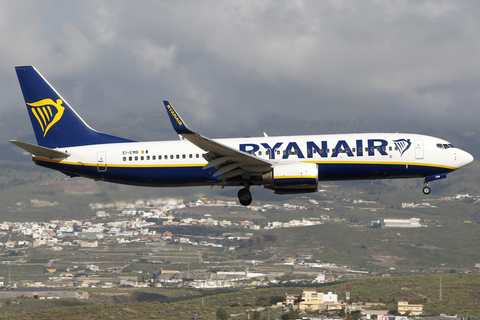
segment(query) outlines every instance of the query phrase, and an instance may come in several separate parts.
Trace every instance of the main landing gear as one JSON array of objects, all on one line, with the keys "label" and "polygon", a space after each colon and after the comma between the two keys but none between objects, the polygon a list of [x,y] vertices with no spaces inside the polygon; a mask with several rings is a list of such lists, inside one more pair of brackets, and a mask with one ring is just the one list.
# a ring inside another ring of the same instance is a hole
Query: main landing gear
[{"label": "main landing gear", "polygon": [[243,206],[247,206],[251,204],[252,200],[252,196],[250,191],[249,190],[250,185],[247,183],[245,183],[245,187],[244,188],[239,190],[238,195],[239,201]]}]

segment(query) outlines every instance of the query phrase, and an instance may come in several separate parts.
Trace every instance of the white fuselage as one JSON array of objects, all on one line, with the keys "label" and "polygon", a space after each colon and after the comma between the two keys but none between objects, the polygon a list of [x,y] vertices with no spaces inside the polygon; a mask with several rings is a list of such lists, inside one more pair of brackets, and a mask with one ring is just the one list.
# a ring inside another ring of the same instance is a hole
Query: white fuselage
[{"label": "white fuselage", "polygon": [[[303,136],[286,136],[220,139],[213,140],[222,144],[273,162],[275,166],[293,162],[316,163],[319,171],[318,180],[343,180],[424,177],[441,173],[448,173],[469,164],[474,158],[468,153],[452,146],[447,141],[429,136],[413,134],[403,134],[367,133],[365,134],[342,134]],[[218,170],[213,167],[202,171],[207,162],[202,155],[206,152],[185,140],[167,141],[137,142],[92,145],[57,149],[72,155],[64,160],[47,159],[35,157],[37,164],[61,171],[68,174],[128,184],[154,186],[197,185],[238,185],[237,181],[222,181],[212,175]],[[253,184],[262,184],[259,180]]]}]

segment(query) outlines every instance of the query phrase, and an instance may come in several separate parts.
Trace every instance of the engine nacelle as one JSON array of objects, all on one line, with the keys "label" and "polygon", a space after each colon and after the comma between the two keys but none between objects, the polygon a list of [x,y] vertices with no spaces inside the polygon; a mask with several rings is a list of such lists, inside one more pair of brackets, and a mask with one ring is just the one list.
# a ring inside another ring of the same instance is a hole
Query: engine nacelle
[{"label": "engine nacelle", "polygon": [[288,194],[311,193],[318,191],[318,171],[317,164],[313,163],[294,163],[275,166],[270,172],[263,175],[263,180],[268,183],[263,187],[273,190],[278,194]]}]

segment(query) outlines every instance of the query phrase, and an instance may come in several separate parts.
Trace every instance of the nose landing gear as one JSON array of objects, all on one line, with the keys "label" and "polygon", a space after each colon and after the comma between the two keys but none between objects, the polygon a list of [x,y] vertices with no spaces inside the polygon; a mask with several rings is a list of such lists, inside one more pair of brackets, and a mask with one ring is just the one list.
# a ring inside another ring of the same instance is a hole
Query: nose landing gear
[{"label": "nose landing gear", "polygon": [[425,195],[426,195],[430,194],[431,190],[432,189],[428,186],[428,182],[425,181],[424,184],[423,190],[422,190]]},{"label": "nose landing gear", "polygon": [[431,181],[442,179],[446,178],[448,176],[444,173],[440,174],[425,177],[424,182],[423,193],[426,195],[430,194],[431,190],[432,189],[428,186],[428,182]]}]

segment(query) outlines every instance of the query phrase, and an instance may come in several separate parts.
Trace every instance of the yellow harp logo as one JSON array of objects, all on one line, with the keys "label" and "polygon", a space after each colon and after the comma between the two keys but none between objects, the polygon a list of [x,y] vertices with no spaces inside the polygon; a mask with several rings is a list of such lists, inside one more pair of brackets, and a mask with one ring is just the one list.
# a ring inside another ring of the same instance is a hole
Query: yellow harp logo
[{"label": "yellow harp logo", "polygon": [[31,110],[33,114],[37,120],[45,136],[50,128],[61,119],[65,109],[62,105],[63,101],[61,99],[57,99],[55,103],[52,99],[44,99],[37,102],[31,103],[26,103],[31,106],[32,106]]}]

